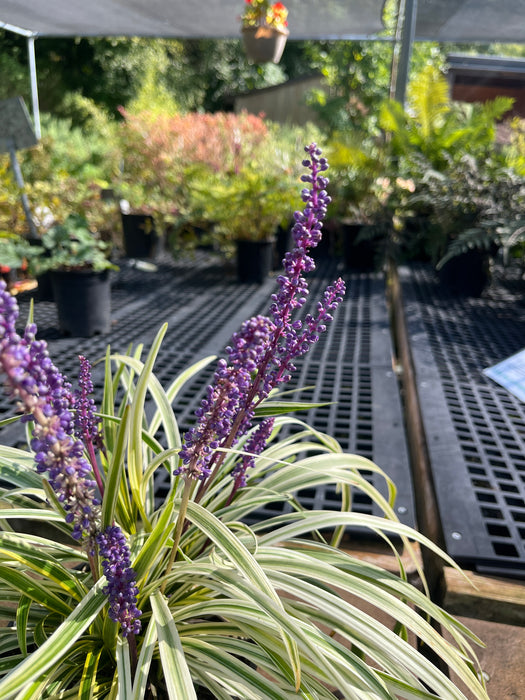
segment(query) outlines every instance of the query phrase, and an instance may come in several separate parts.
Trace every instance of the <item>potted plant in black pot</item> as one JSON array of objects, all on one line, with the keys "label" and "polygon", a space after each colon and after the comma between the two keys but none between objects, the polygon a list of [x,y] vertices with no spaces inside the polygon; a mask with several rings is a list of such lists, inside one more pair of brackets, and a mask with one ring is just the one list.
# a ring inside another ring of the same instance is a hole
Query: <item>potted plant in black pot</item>
[{"label": "potted plant in black pot", "polygon": [[157,224],[155,220],[157,210],[154,204],[153,194],[148,194],[140,184],[121,183],[119,191],[120,197],[120,210],[122,226],[124,253],[126,257],[142,259],[155,257],[159,247],[160,241]]},{"label": "potted plant in black pot", "polygon": [[447,246],[442,257],[436,265],[441,280],[454,286],[454,291],[473,296],[479,296],[491,281],[492,259],[501,247],[505,253],[520,238],[525,222],[525,179],[496,158],[481,163],[471,158],[465,158],[458,166],[458,172],[451,184],[454,189],[456,199],[462,192],[460,180],[471,194],[468,224],[447,240]]},{"label": "potted plant in black pot", "polygon": [[328,156],[335,173],[329,186],[329,192],[333,201],[329,208],[329,216],[333,224],[334,247],[339,247],[347,269],[372,270],[384,259],[386,245],[390,240],[393,226],[394,202],[393,194],[396,188],[395,177],[390,177],[392,165],[388,150],[382,142],[361,133],[357,132],[350,134],[336,134],[331,142]]},{"label": "potted plant in black pot", "polygon": [[91,231],[85,218],[77,214],[70,214],[63,223],[54,225],[41,236],[41,246],[32,246],[29,261],[29,269],[34,275],[50,271],[54,299],[57,307],[60,330],[63,334],[73,336],[89,336],[107,333],[110,327],[110,271],[118,268],[108,259],[108,244],[100,239],[95,232]]},{"label": "potted plant in black pot", "polygon": [[268,276],[273,267],[275,241],[278,228],[288,224],[290,210],[296,202],[296,184],[291,173],[281,173],[277,175],[266,171],[260,163],[258,166],[248,166],[226,178],[212,173],[200,183],[194,182],[194,200],[200,202],[199,207],[206,220],[213,222],[213,236],[217,247],[227,257],[235,257],[238,282],[262,284]]},{"label": "potted plant in black pot", "polygon": [[432,207],[431,220],[433,225],[429,239],[429,249],[441,283],[452,293],[465,296],[480,296],[491,281],[491,260],[500,247],[505,249],[509,241],[524,226],[525,190],[525,180],[511,169],[497,156],[481,161],[470,156],[464,156],[455,163],[451,158],[446,172],[439,172],[429,169],[420,190]]}]

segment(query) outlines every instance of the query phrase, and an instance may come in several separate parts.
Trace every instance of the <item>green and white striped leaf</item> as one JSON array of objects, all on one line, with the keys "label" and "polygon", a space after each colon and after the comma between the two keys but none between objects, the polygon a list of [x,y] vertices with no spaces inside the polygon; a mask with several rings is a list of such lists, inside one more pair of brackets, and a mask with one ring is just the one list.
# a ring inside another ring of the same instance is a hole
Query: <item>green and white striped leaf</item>
[{"label": "green and white striped leaf", "polygon": [[59,586],[64,592],[77,600],[81,600],[87,591],[86,587],[82,585],[75,573],[54,560],[50,555],[46,556],[45,552],[35,553],[34,544],[23,540],[10,533],[0,533],[0,559],[4,561],[8,560],[15,561],[53,582]]},{"label": "green and white striped leaf", "polygon": [[94,687],[95,687],[95,680],[97,676],[97,671],[103,648],[101,647],[93,651],[89,651],[86,655],[84,666],[78,692],[78,700],[92,700]]},{"label": "green and white striped leaf", "polygon": [[334,402],[322,402],[278,401],[266,400],[261,405],[256,408],[255,413],[256,417],[262,417],[284,415],[299,411],[306,411],[315,408],[331,405]]},{"label": "green and white striped leaf", "polygon": [[[116,434],[115,444],[108,467],[104,489],[101,512],[102,524],[102,529],[104,529],[113,523],[115,516],[115,510],[121,485],[122,475],[124,472],[125,450],[129,433],[129,406],[126,406]],[[126,522],[131,518],[131,513],[126,512]]]},{"label": "green and white striped leaf", "polygon": [[[278,594],[270,584],[263,569],[259,566],[249,551],[229,529],[208,511],[197,504],[190,501],[188,505],[187,514],[188,519],[198,525],[199,529],[205,533],[246,577],[250,580],[255,587],[262,590],[268,596],[280,607],[281,603]],[[300,685],[300,665],[296,645],[287,632],[283,632],[283,638],[294,674],[296,687]]]},{"label": "green and white striped leaf", "polygon": [[172,517],[173,519],[174,505],[173,500],[167,502],[163,508],[160,516],[155,526],[145,542],[136,558],[133,562],[133,568],[135,571],[138,581],[141,581],[147,574],[149,570],[154,564],[156,559],[172,533],[173,526]]},{"label": "green and white striped leaf", "polygon": [[140,497],[140,488],[143,472],[143,447],[141,439],[142,429],[144,425],[144,406],[148,389],[158,402],[162,402],[164,393],[160,384],[153,373],[154,363],[160,349],[161,343],[168,326],[164,324],[159,331],[152,345],[144,364],[129,357],[113,354],[112,359],[136,367],[140,374],[136,385],[130,412],[130,438],[128,444],[128,476],[134,504],[139,512],[145,527],[149,529],[149,519],[145,511],[144,504]]},{"label": "green and white striped leaf", "polygon": [[157,641],[157,627],[155,618],[153,615],[143,636],[141,651],[138,659],[136,672],[133,687],[133,700],[141,700],[144,698],[148,681],[150,667]]},{"label": "green and white striped leaf", "polygon": [[27,655],[27,624],[32,601],[29,597],[22,595],[19,601],[16,612],[16,632],[20,650],[23,655]]},{"label": "green and white striped leaf", "polygon": [[197,700],[193,683],[177,630],[165,598],[157,591],[151,597],[152,612],[155,620],[160,654],[165,680],[170,700]]},{"label": "green and white striped leaf", "polygon": [[165,391],[165,396],[166,402],[157,405],[157,409],[150,422],[150,431],[154,435],[162,423],[166,426],[175,420],[172,433],[173,441],[170,446],[180,448],[181,444],[177,425],[172,411],[166,409],[166,405],[171,406],[176,397],[185,384],[215,359],[215,356],[208,356],[190,366],[179,374]]},{"label": "green and white striped leaf", "polygon": [[38,604],[46,608],[50,611],[58,613],[60,615],[69,615],[72,610],[71,606],[66,603],[56,594],[51,591],[49,585],[45,585],[34,578],[27,575],[23,572],[7,566],[0,565],[0,578],[12,587]]},{"label": "green and white striped leaf", "polygon": [[129,650],[129,645],[126,639],[120,637],[117,639],[116,654],[118,681],[118,700],[132,700],[132,674]]}]

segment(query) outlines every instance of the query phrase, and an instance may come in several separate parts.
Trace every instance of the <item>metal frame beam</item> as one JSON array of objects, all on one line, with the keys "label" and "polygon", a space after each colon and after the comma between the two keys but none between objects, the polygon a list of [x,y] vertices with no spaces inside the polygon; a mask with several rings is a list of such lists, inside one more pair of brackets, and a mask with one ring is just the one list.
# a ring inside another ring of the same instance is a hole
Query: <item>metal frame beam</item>
[{"label": "metal frame beam", "polygon": [[34,129],[37,139],[41,138],[41,129],[39,103],[37,75],[36,67],[35,48],[34,44],[38,34],[29,30],[0,21],[0,28],[20,35],[26,37],[27,43],[28,58],[30,73],[30,83]]}]

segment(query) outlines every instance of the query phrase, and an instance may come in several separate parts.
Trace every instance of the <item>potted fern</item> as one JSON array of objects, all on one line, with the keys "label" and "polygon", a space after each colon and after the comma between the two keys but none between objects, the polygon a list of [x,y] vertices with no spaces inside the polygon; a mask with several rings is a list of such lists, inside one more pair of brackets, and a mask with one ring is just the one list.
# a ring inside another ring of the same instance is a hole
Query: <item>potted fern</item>
[{"label": "potted fern", "polygon": [[[445,181],[441,183],[439,202],[443,203],[438,220],[446,233],[446,245],[436,266],[441,280],[457,292],[478,297],[491,281],[491,259],[500,248],[506,253],[522,239],[525,222],[525,180],[495,156],[482,162],[465,157],[446,174]],[[455,226],[450,225],[453,217]]]},{"label": "potted fern", "polygon": [[491,277],[492,258],[500,248],[506,251],[519,242],[525,223],[524,211],[525,203],[525,179],[508,167],[501,155],[495,154],[482,160],[466,155],[457,160],[449,154],[444,154],[448,167],[438,172],[427,163],[427,169],[417,183],[416,193],[408,201],[425,208],[428,213],[428,225],[426,235],[426,248],[442,283],[453,293],[470,296],[480,296],[490,283]]},{"label": "potted fern", "polygon": [[[403,177],[412,179],[415,184],[414,197],[405,199],[408,209],[416,214],[423,213],[423,229],[417,244],[418,251],[429,253],[435,264],[443,257],[450,241],[455,239],[462,229],[468,229],[479,217],[482,210],[487,208],[479,196],[484,186],[475,171],[479,169],[479,165],[492,159],[496,151],[495,137],[497,125],[512,106],[512,98],[501,96],[483,103],[463,104],[452,101],[446,76],[436,66],[428,64],[411,82],[407,92],[407,109],[394,100],[386,100],[381,106],[379,124],[389,138],[389,146]],[[466,175],[469,181],[477,181],[471,195],[462,178]],[[477,252],[467,257],[476,258],[484,264]],[[445,224],[447,219],[451,219],[449,228]],[[470,163],[477,163],[472,171]],[[453,193],[457,186],[458,194]]]}]

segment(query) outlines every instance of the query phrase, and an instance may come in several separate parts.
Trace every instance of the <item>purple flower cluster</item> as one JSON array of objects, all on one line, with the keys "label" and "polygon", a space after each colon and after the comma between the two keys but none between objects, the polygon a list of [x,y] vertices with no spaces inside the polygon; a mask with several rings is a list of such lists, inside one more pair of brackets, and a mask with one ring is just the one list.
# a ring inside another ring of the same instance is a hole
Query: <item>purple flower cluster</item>
[{"label": "purple flower cluster", "polygon": [[109,617],[114,621],[120,623],[123,636],[127,637],[133,634],[138,634],[141,629],[141,623],[139,619],[141,612],[136,605],[138,590],[135,581],[135,573],[131,567],[129,548],[122,532],[118,526],[110,526],[102,533],[98,534],[96,538],[102,559],[102,567],[108,583],[104,590],[109,600]]},{"label": "purple flower cluster", "polygon": [[19,314],[16,302],[7,291],[5,283],[0,280],[0,373],[5,374],[7,390],[17,401],[26,418],[34,422],[31,445],[35,453],[36,468],[39,473],[46,474],[49,482],[65,512],[65,520],[73,525],[73,537],[81,542],[90,555],[94,554],[97,542],[103,559],[103,566],[108,582],[112,618],[121,622],[123,633],[127,636],[141,627],[137,619],[140,614],[136,607],[137,590],[133,571],[130,567],[129,552],[124,535],[117,526],[112,526],[100,535],[100,511],[90,464],[84,457],[84,443],[75,437],[75,420],[72,407],[77,409],[77,431],[87,435],[90,440],[97,437],[93,416],[93,406],[86,395],[92,390],[89,363],[81,363],[82,387],[75,400],[70,386],[50,360],[46,343],[36,340],[36,325],[27,325],[23,336],[18,335],[15,326]]},{"label": "purple flower cluster", "polygon": [[262,421],[245,444],[244,450],[247,454],[243,455],[241,461],[236,465],[232,471],[232,476],[234,479],[234,491],[246,485],[246,471],[255,464],[255,455],[260,455],[264,449],[273,429],[275,420],[272,416]]},{"label": "purple flower cluster", "polygon": [[240,331],[233,336],[231,346],[227,348],[228,359],[219,361],[213,384],[208,387],[207,395],[197,413],[197,425],[185,434],[183,449],[180,453],[181,465],[175,472],[187,478],[206,479],[219,459],[217,448],[231,448],[251,426],[256,406],[280,383],[288,381],[294,369],[294,359],[306,353],[326,327],[345,292],[344,282],[341,278],[328,287],[318,305],[316,316],[307,315],[304,320],[292,319],[292,314],[305,304],[309,291],[304,274],[316,268],[307,250],[316,246],[321,238],[322,220],[325,216],[330,199],[326,192],[327,178],[321,175],[329,167],[315,143],[305,149],[309,156],[302,163],[310,172],[301,178],[312,187],[303,189],[302,198],[305,204],[303,212],[296,212],[293,232],[295,247],[284,258],[284,274],[278,278],[279,290],[272,298],[270,310],[271,317],[258,316],[244,323]]},{"label": "purple flower cluster", "polygon": [[265,317],[257,316],[244,322],[239,333],[235,334],[232,340],[232,347],[227,348],[229,363],[223,359],[219,359],[214,378],[214,384],[207,387],[207,395],[196,412],[198,423],[187,432],[180,456],[186,468],[181,467],[175,473],[182,473],[191,478],[205,479],[210,474],[212,458],[215,450],[227,441],[236,418],[243,411],[244,422],[248,425],[250,417],[246,412],[246,396],[252,384],[252,377],[267,349],[274,325]]}]

